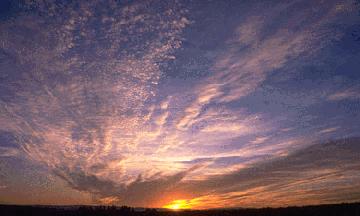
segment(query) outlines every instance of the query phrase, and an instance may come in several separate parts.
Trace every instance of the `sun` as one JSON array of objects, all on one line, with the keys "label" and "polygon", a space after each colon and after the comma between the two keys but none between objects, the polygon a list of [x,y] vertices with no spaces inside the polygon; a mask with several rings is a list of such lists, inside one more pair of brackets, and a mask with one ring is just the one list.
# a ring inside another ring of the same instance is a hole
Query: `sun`
[{"label": "sun", "polygon": [[176,210],[180,209],[181,207],[181,205],[179,204],[174,204],[170,206],[171,209]]},{"label": "sun", "polygon": [[168,204],[163,206],[163,207],[168,209],[175,210],[190,209],[191,207],[189,201],[185,200],[176,200],[172,201],[172,202]]}]

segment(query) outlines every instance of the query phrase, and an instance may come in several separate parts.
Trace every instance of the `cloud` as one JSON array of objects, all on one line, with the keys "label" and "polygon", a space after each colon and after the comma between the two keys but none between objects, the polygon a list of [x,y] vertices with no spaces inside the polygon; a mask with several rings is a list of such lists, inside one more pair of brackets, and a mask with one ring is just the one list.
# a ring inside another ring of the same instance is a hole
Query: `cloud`
[{"label": "cloud", "polygon": [[[95,193],[100,193],[118,187],[117,182],[120,176],[123,182],[133,181],[136,177],[124,164],[127,158],[141,157],[141,153],[133,155],[135,149],[148,137],[156,137],[156,129],[150,128],[152,121],[162,126],[167,122],[166,111],[150,122],[143,122],[146,102],[157,94],[157,86],[161,75],[160,64],[172,58],[173,52],[181,46],[181,32],[189,23],[180,4],[164,4],[157,2],[162,11],[155,11],[157,7],[147,7],[151,3],[144,4],[135,2],[124,5],[113,2],[85,2],[78,4],[55,4],[49,3],[51,7],[40,0],[23,5],[33,10],[25,12],[20,11],[13,19],[1,23],[1,52],[5,54],[5,59],[15,59],[18,68],[11,67],[4,69],[4,77],[10,78],[0,86],[9,90],[13,95],[8,101],[0,100],[0,130],[11,133],[17,138],[16,143],[28,159],[45,165],[75,189]],[[1,156],[15,156],[19,151],[14,148],[2,147]],[[102,5],[106,5],[103,10],[94,11]],[[138,131],[146,131],[145,137]],[[12,77],[15,69],[17,75]],[[166,109],[165,103],[160,107]]]},{"label": "cloud", "polygon": [[[334,197],[336,201],[355,201],[360,199],[358,190],[349,191],[354,186],[350,184],[360,177],[352,174],[360,167],[360,162],[358,156],[360,138],[350,138],[316,144],[299,150],[284,157],[267,160],[225,175],[216,175],[204,180],[183,182],[179,189],[182,191],[191,191],[195,200],[199,200],[198,204],[193,207],[200,208],[216,207],[220,203],[227,204],[228,207],[235,206],[250,206],[255,207],[262,206],[264,201],[271,199],[271,203],[267,202],[269,206],[300,205],[315,203],[328,203],[330,197]],[[208,191],[212,191],[209,196]]]},{"label": "cloud", "polygon": [[337,131],[339,128],[340,127],[330,127],[332,128],[327,128],[320,131],[319,130],[319,134],[329,133]]},{"label": "cloud", "polygon": [[164,125],[165,124],[169,114],[169,112],[164,112],[163,114],[159,115],[157,119],[155,121],[156,124],[160,126]]},{"label": "cloud", "polygon": [[142,179],[140,175],[135,181],[126,186],[123,192],[119,195],[123,197],[123,202],[126,203],[139,206],[156,206],[164,200],[168,200],[173,188],[175,188],[188,173],[193,171],[199,168],[199,166],[193,166],[189,169],[169,176],[155,176],[148,180]]},{"label": "cloud", "polygon": [[[339,38],[340,34],[328,26],[329,23],[336,22],[337,18],[343,12],[333,9],[337,6],[332,4],[326,7],[313,3],[309,3],[309,8],[304,8],[300,10],[293,10],[297,6],[297,2],[278,4],[271,9],[265,8],[258,9],[257,13],[262,15],[250,15],[240,22],[238,26],[235,30],[233,36],[226,40],[227,45],[225,49],[221,50],[211,69],[212,73],[207,79],[199,84],[196,89],[198,94],[190,105],[186,108],[183,116],[179,121],[177,125],[179,129],[185,129],[192,124],[201,113],[209,104],[216,105],[221,105],[236,101],[254,92],[276,69],[280,69],[293,60],[303,56],[313,56],[331,41]],[[320,17],[315,14],[311,7],[318,7],[318,9],[323,11]],[[286,11],[293,11],[292,15],[285,17],[279,15]],[[295,26],[280,22],[284,19]],[[280,24],[275,24],[273,20],[278,20]],[[332,34],[325,33],[334,31]],[[266,34],[263,32],[271,32]],[[343,5],[350,4],[349,2]]]},{"label": "cloud", "polygon": [[196,99],[190,106],[185,109],[184,115],[179,121],[177,124],[177,128],[180,129],[186,129],[193,124],[193,122],[200,114],[203,108],[203,106],[207,105],[213,98],[215,98],[221,94],[218,91],[218,86],[216,85],[207,85],[203,88],[201,88],[197,91],[200,92],[200,93]]},{"label": "cloud", "polygon": [[334,93],[327,96],[327,99],[331,101],[351,100],[355,100],[360,98],[360,93],[359,89],[355,88],[350,88],[339,91]]},{"label": "cloud", "polygon": [[19,153],[19,150],[14,148],[0,147],[0,157],[13,157],[19,155],[20,151]]},{"label": "cloud", "polygon": [[102,203],[104,205],[111,205],[115,203],[118,203],[119,202],[119,198],[114,196],[110,196],[110,197],[101,198],[99,199],[100,203]]},{"label": "cloud", "polygon": [[59,176],[68,183],[71,187],[80,191],[91,192],[100,203],[111,204],[116,204],[142,206],[156,206],[160,201],[168,199],[172,189],[178,185],[187,174],[199,168],[200,167],[196,165],[187,170],[179,172],[173,175],[163,175],[158,173],[148,178],[143,178],[141,174],[133,181],[126,185],[122,183],[117,184],[113,182],[91,174],[88,174],[81,170],[73,171],[67,170],[67,168],[60,168],[55,170],[56,175]]},{"label": "cloud", "polygon": [[256,137],[256,139],[251,142],[254,144],[260,144],[264,142],[270,138],[268,137]]}]

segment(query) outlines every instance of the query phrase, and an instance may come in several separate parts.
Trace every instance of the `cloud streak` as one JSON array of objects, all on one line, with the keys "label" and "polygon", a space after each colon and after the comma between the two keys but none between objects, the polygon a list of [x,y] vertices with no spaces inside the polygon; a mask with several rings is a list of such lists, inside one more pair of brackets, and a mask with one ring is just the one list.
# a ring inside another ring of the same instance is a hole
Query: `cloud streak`
[{"label": "cloud streak", "polygon": [[[359,150],[358,145],[359,141],[358,137],[351,139],[346,139],[317,144],[295,152],[287,156],[254,164],[252,166],[224,175],[216,175],[201,181],[191,181],[183,184],[180,190],[193,192],[194,200],[203,200],[195,207],[202,208],[209,208],[218,206],[219,201],[228,206],[244,206],[255,207],[264,203],[270,206],[299,205],[315,203],[319,204],[321,203],[336,202],[343,199],[348,194],[349,196],[347,201],[356,201],[359,199],[357,190],[350,192],[349,190],[354,187],[349,185],[358,180],[359,176],[350,174],[359,170],[360,163],[358,158]],[[349,194],[355,194],[353,197]],[[208,191],[212,191],[209,195]],[[288,194],[292,194],[291,198]],[[270,205],[269,200],[272,200]]]}]

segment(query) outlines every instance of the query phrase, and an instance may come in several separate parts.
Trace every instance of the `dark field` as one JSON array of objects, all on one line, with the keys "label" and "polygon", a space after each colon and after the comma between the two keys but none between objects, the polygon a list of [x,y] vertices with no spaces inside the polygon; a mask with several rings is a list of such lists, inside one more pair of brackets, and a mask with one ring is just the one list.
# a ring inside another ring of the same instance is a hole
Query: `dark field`
[{"label": "dark field", "polygon": [[141,210],[123,206],[124,207],[104,206],[65,206],[61,207],[49,206],[24,206],[0,205],[0,215],[3,216],[69,216],[128,216],[202,216],[200,215],[209,216],[231,216],[233,215],[246,216],[311,216],[360,216],[360,203],[353,203],[351,204],[341,204],[327,205],[311,206],[297,207],[275,208],[247,209],[196,210],[173,211],[158,209],[149,209]]}]

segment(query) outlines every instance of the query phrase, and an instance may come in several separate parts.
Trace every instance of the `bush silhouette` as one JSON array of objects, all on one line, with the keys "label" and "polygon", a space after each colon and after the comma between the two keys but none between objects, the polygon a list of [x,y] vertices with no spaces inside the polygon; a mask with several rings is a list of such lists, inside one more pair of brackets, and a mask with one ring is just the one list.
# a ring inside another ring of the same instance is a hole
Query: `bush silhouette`
[{"label": "bush silhouette", "polygon": [[126,206],[116,207],[118,206],[65,206],[67,207],[30,206],[0,205],[0,215],[3,216],[233,216],[237,215],[246,216],[320,216],[360,216],[360,203],[353,203],[351,204],[341,204],[327,205],[311,206],[297,207],[275,208],[249,209],[233,209],[211,210],[205,210],[199,211],[193,210],[179,211],[161,210],[151,209],[139,210]]}]

